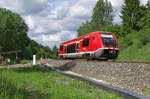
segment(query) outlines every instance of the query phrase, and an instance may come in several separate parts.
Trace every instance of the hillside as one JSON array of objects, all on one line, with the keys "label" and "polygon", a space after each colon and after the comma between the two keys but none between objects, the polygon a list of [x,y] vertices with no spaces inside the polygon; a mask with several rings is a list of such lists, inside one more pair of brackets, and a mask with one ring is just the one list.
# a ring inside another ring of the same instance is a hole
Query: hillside
[{"label": "hillside", "polygon": [[150,33],[149,32],[145,32],[139,31],[141,32],[134,32],[130,34],[129,34],[123,38],[118,40],[120,48],[121,49],[120,52],[119,56],[117,60],[126,61],[141,61],[148,62],[150,59],[150,44],[149,40],[150,36],[149,37]]}]

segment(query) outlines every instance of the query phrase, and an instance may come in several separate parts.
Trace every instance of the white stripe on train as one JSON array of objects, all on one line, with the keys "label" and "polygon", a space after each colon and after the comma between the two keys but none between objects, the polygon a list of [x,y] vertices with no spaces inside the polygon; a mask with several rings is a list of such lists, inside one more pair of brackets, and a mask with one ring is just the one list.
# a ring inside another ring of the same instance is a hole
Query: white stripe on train
[{"label": "white stripe on train", "polygon": [[[59,56],[62,55],[78,55],[76,54],[80,55],[78,54],[84,54],[88,53],[92,54],[99,51],[100,50],[109,49],[107,48],[100,48],[95,51],[82,52],[76,53],[71,53],[63,54],[59,54]],[[114,50],[118,50],[120,49],[116,49]]]}]

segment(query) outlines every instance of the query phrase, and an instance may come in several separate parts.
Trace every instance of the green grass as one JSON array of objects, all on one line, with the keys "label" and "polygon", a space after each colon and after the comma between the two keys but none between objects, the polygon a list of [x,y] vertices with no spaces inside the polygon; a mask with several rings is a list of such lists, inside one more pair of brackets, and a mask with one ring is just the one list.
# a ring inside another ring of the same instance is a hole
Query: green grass
[{"label": "green grass", "polygon": [[[145,45],[144,46],[142,42],[146,39],[144,36],[141,36],[141,33],[134,32],[134,33],[129,34],[125,37],[123,38],[125,39],[120,39],[118,40],[120,48],[121,48],[119,55],[117,60],[122,61],[135,61],[146,62],[150,62],[150,42],[148,41],[147,40]],[[142,35],[144,35],[143,33]]]},{"label": "green grass", "polygon": [[146,94],[149,95],[150,95],[150,88],[145,88]]},{"label": "green grass", "polygon": [[24,59],[20,61],[21,64],[32,63],[32,60],[26,60]]},{"label": "green grass", "polygon": [[46,70],[43,68],[36,66],[32,67],[30,67],[21,69],[11,70],[5,70],[7,69],[0,70],[0,97],[3,99],[47,99],[120,99],[120,98],[116,93],[109,91],[103,91],[96,87],[88,84],[77,79],[72,79],[62,75],[54,71],[50,70]]}]

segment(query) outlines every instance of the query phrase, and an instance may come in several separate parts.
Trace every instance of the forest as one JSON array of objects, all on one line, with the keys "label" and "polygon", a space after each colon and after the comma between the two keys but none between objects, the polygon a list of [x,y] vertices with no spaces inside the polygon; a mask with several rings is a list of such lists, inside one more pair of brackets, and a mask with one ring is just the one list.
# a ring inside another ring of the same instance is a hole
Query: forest
[{"label": "forest", "polygon": [[111,2],[110,2],[107,0],[98,0],[98,1],[94,9],[93,10],[92,16],[90,21],[87,21],[83,23],[77,31],[78,32],[78,36],[80,36],[96,31],[104,31],[111,32],[115,34],[119,43],[120,49],[120,54],[117,60],[137,61],[149,61],[150,59],[150,15],[150,1],[148,1],[146,5],[142,5],[140,2],[140,0],[124,0],[124,2],[121,8],[121,13],[120,17],[122,20],[123,21],[119,24],[115,24],[113,23],[114,17],[113,8]]},{"label": "forest", "polygon": [[[44,45],[39,44],[35,41],[30,39],[27,34],[29,28],[25,22],[25,21],[20,15],[9,10],[4,8],[0,8],[0,52],[4,52],[13,51],[21,50],[21,54],[19,54],[19,58],[24,59],[32,59],[32,55],[36,54],[37,58],[39,59],[41,57],[57,58],[57,50],[58,50],[56,46],[55,45],[52,49],[47,46],[42,46]],[[12,54],[8,55],[5,55],[5,58],[8,58],[15,59],[16,56]]]}]

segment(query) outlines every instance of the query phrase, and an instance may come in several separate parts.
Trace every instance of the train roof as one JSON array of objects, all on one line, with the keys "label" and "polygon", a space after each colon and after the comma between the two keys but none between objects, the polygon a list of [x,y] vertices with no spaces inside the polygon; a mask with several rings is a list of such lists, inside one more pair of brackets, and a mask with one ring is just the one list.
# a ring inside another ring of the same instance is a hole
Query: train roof
[{"label": "train roof", "polygon": [[112,32],[110,32],[98,31],[94,32],[93,32],[79,37],[71,40],[60,43],[60,45],[64,44],[78,40],[79,40],[89,35],[97,33],[108,33],[108,34]]}]

